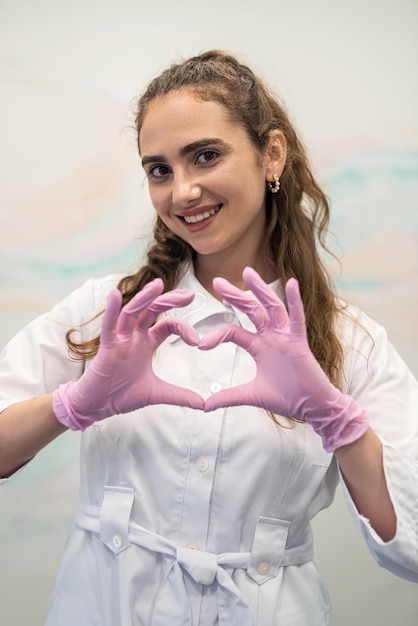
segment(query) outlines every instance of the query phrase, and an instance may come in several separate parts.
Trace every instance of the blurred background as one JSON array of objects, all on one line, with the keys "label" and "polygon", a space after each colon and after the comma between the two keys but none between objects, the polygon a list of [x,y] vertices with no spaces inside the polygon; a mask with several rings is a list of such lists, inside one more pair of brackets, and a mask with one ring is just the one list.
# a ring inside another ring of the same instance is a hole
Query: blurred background
[{"label": "blurred background", "polygon": [[[417,0],[311,0],[241,2],[222,0],[200,3],[183,0],[144,2],[137,0],[0,0],[0,340],[1,346],[25,324],[89,278],[117,271],[129,272],[140,263],[153,216],[130,125],[133,99],[157,73],[171,63],[213,47],[233,52],[260,74],[284,100],[311,154],[315,170],[333,203],[332,246],[342,261],[342,271],[335,276],[339,290],[385,326],[394,345],[418,376],[417,283],[418,261],[418,5]],[[77,503],[79,435],[70,432],[42,451],[29,468],[0,489],[0,623],[5,626],[43,625],[65,539]],[[381,570],[368,553],[346,509],[339,490],[335,504],[315,520],[316,547],[315,558],[332,596],[335,626],[418,625],[418,587]]]}]

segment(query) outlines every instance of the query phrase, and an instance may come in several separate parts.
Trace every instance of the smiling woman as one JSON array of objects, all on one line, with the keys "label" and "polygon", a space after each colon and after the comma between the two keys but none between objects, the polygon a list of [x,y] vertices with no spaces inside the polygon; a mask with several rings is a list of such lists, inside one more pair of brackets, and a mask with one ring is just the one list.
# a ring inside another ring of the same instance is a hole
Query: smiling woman
[{"label": "smiling woman", "polygon": [[[200,222],[217,213],[221,209],[222,204],[216,204],[202,205],[201,200],[202,193],[201,184],[196,184],[199,177],[199,170],[214,167],[222,155],[226,155],[232,148],[218,138],[209,138],[194,142],[180,149],[178,153],[179,157],[184,163],[182,175],[184,182],[180,182],[180,173],[175,173],[164,157],[144,157],[141,162],[146,170],[151,190],[154,184],[166,183],[170,179],[172,185],[175,174],[175,195],[171,189],[171,196],[176,198],[177,212],[172,215],[189,224]],[[186,166],[186,156],[191,163]],[[195,105],[199,103],[191,95]],[[153,193],[158,194],[158,189]],[[204,173],[200,171],[200,177]]]},{"label": "smiling woman", "polygon": [[312,173],[306,153],[283,107],[247,66],[221,51],[210,51],[169,68],[152,81],[138,101],[136,121],[139,149],[157,219],[144,265],[131,275],[91,280],[20,332],[6,347],[0,359],[0,475],[7,479],[67,428],[82,431],[80,503],[66,546],[46,626],[216,626],[330,626],[332,622],[329,596],[313,562],[311,520],[333,501],[336,485],[341,481],[346,502],[374,559],[399,577],[418,582],[416,519],[418,514],[418,384],[389,342],[383,327],[337,297],[320,256],[329,220],[329,204]]},{"label": "smiling woman", "polygon": [[139,146],[148,179],[151,199],[158,216],[169,229],[192,247],[196,254],[195,271],[197,279],[213,294],[212,282],[213,272],[218,275],[222,266],[230,278],[243,286],[241,273],[243,257],[269,281],[275,279],[275,273],[262,249],[266,223],[265,193],[267,180],[273,180],[274,173],[281,177],[286,161],[286,143],[283,133],[277,129],[272,131],[264,155],[254,146],[243,127],[232,121],[225,106],[217,102],[200,100],[192,90],[182,89],[169,94],[150,104],[139,134]]}]

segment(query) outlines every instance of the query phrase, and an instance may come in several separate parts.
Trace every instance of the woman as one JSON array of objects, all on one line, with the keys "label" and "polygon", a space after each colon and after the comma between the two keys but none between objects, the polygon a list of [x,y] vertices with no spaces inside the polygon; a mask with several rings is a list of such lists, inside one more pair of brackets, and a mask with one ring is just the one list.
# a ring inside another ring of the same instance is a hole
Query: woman
[{"label": "woman", "polygon": [[[154,79],[139,100],[136,121],[140,153],[157,219],[145,265],[135,275],[92,280],[21,332],[4,350],[0,370],[1,407],[0,475],[7,478],[68,427],[82,430],[80,505],[66,547],[48,617],[47,626],[169,626],[198,625],[322,626],[331,624],[329,597],[312,561],[311,518],[331,502],[339,477],[350,509],[374,558],[382,565],[405,579],[418,581],[416,520],[418,496],[418,384],[386,339],[385,330],[354,308],[337,300],[315,245],[324,241],[329,215],[328,201],[312,176],[304,149],[282,107],[247,67],[222,52],[212,51],[173,66]],[[97,314],[105,308],[100,329]]]}]

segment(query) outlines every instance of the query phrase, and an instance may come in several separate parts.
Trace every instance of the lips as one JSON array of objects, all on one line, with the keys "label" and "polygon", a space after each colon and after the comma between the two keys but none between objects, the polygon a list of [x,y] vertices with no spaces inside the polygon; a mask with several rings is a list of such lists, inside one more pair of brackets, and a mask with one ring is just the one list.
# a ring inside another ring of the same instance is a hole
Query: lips
[{"label": "lips", "polygon": [[186,223],[190,224],[194,224],[202,222],[206,219],[216,214],[221,209],[222,205],[220,204],[212,208],[204,210],[200,212],[197,212],[193,214],[188,213],[182,216],[180,216]]}]

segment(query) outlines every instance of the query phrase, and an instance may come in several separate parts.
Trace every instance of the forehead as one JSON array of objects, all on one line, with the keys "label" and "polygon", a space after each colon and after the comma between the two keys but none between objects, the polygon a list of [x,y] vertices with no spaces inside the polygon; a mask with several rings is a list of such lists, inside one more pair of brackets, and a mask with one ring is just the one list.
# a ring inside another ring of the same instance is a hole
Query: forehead
[{"label": "forehead", "polygon": [[228,110],[221,104],[215,101],[201,101],[192,91],[183,90],[170,93],[151,102],[145,114],[142,126],[139,135],[139,147],[142,155],[150,153],[161,153],[161,147],[172,145],[176,149],[184,145],[195,141],[202,137],[234,137],[238,140],[246,136],[244,129],[238,124],[231,121]]}]

